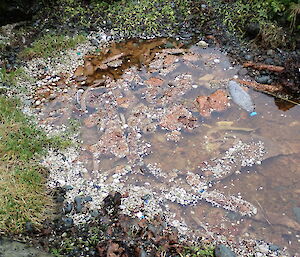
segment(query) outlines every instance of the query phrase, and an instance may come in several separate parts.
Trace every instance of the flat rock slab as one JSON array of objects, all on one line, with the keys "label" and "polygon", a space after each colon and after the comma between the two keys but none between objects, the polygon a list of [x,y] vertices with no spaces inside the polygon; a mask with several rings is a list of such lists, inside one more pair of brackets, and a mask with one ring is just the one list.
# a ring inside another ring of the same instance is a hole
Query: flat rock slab
[{"label": "flat rock slab", "polygon": [[0,253],[1,257],[53,257],[53,255],[47,253],[41,250],[31,247],[28,246],[23,243],[18,242],[5,239],[0,239]]}]

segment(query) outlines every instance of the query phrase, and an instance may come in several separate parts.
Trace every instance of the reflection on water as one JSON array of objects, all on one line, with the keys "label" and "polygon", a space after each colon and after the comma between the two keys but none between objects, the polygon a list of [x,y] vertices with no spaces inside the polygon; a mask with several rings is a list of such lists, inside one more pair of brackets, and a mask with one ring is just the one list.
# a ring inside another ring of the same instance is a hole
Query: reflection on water
[{"label": "reflection on water", "polygon": [[[45,122],[57,125],[66,124],[69,118],[79,119],[82,125],[80,133],[83,142],[80,160],[84,162],[86,167],[90,172],[85,178],[96,179],[98,174],[104,174],[107,178],[106,183],[120,183],[119,190],[131,196],[123,201],[124,211],[133,214],[139,210],[139,214],[148,217],[158,212],[164,212],[171,223],[177,220],[194,235],[223,235],[233,240],[240,237],[262,239],[288,248],[295,253],[299,247],[300,221],[296,219],[295,207],[300,207],[299,184],[300,131],[299,106],[291,107],[272,98],[254,91],[248,90],[256,106],[257,116],[251,117],[232,102],[222,111],[212,111],[209,118],[202,115],[194,100],[199,96],[207,96],[219,89],[226,95],[228,81],[236,75],[239,67],[232,67],[227,57],[217,49],[211,48],[204,49],[194,46],[186,50],[176,43],[160,39],[146,42],[131,41],[105,49],[99,55],[86,57],[84,66],[78,68],[75,73],[74,86],[51,102],[43,110]],[[133,204],[129,199],[135,199]]]}]

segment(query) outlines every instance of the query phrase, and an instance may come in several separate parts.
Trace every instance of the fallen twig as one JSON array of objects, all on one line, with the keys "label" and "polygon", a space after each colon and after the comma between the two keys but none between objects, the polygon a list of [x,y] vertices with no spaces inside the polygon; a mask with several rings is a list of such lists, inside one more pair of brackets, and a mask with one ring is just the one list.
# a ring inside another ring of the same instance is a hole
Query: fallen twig
[{"label": "fallen twig", "polygon": [[245,85],[253,88],[259,91],[265,92],[269,92],[272,93],[281,91],[283,88],[283,86],[279,85],[273,85],[263,84],[252,81],[247,81],[239,79],[236,79],[237,82],[243,85]]},{"label": "fallen twig", "polygon": [[282,72],[285,68],[281,66],[269,65],[261,63],[260,63],[247,62],[242,65],[245,67],[251,67],[255,69],[262,70],[267,70],[277,72]]}]

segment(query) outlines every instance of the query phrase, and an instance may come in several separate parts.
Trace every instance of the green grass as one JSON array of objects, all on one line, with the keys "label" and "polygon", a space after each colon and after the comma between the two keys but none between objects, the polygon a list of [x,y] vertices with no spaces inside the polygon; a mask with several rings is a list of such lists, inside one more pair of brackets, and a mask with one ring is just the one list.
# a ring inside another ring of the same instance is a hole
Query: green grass
[{"label": "green grass", "polygon": [[0,232],[9,233],[18,233],[23,231],[25,223],[29,221],[37,228],[46,217],[52,205],[52,200],[46,193],[46,185],[45,187],[46,174],[45,170],[38,164],[38,160],[46,151],[50,147],[63,147],[65,143],[58,137],[54,138],[50,138],[33,123],[20,109],[20,104],[18,100],[0,96]]},{"label": "green grass", "polygon": [[39,39],[33,42],[31,46],[31,47],[26,48],[20,53],[20,57],[22,58],[29,59],[37,57],[42,57],[44,58],[56,56],[62,51],[70,48],[74,48],[77,44],[85,42],[87,40],[85,36],[81,35],[77,35],[73,37],[69,37],[64,35],[58,35],[46,34]]},{"label": "green grass", "polygon": [[230,32],[234,33],[241,38],[245,37],[247,27],[250,23],[259,24],[260,32],[256,39],[256,42],[264,47],[269,48],[285,47],[288,45],[294,45],[293,38],[291,36],[292,30],[297,30],[297,16],[300,12],[300,8],[294,7],[298,6],[290,0],[269,0],[265,1],[259,0],[253,0],[249,1],[245,0],[239,0],[232,2],[225,2],[209,0],[215,11],[217,16],[222,17],[222,19],[224,24]]},{"label": "green grass", "polygon": [[2,82],[2,84],[6,84],[10,85],[15,86],[17,82],[17,77],[24,75],[24,72],[22,68],[18,68],[9,72],[4,68],[0,68],[0,86]]},{"label": "green grass", "polygon": [[214,247],[212,246],[205,246],[201,247],[197,246],[188,246],[190,247],[186,247],[184,251],[181,255],[181,257],[213,257],[214,255]]},{"label": "green grass", "polygon": [[132,32],[135,32],[148,35],[155,34],[160,31],[167,31],[172,32],[178,23],[179,21],[179,17],[185,18],[189,12],[188,0],[155,0],[151,1],[145,0],[140,0],[139,2],[132,0],[126,1],[118,1],[109,6],[107,12],[107,16],[114,26],[116,31],[121,33],[126,36],[130,36]]}]

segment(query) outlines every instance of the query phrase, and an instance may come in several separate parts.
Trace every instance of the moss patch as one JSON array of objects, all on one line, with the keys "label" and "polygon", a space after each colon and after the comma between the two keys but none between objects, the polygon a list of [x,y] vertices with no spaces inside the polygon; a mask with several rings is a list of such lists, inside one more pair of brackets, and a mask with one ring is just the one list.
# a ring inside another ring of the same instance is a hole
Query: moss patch
[{"label": "moss patch", "polygon": [[131,36],[134,32],[143,35],[157,34],[159,32],[174,32],[175,28],[189,13],[189,5],[187,0],[155,0],[151,1],[145,0],[138,1],[131,0],[127,1],[116,2],[110,6],[107,12],[107,16],[114,26],[114,30],[126,37]]},{"label": "moss patch", "polygon": [[39,39],[33,42],[31,47],[26,48],[20,53],[20,57],[22,58],[26,58],[28,59],[36,57],[42,57],[44,58],[56,56],[58,54],[62,51],[70,48],[74,48],[76,45],[85,41],[86,41],[86,37],[82,35],[77,35],[73,37],[66,36],[62,35],[58,35],[46,34]]}]

